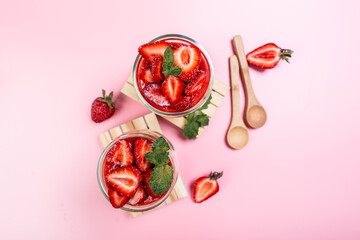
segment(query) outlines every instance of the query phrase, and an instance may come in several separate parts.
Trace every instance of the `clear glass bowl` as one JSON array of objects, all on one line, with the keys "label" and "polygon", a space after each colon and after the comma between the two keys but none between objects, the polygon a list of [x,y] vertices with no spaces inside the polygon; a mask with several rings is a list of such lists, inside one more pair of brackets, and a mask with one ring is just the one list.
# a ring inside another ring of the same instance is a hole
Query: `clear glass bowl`
[{"label": "clear glass bowl", "polygon": [[173,190],[177,180],[178,174],[177,167],[177,163],[174,148],[170,141],[161,134],[157,132],[149,130],[136,130],[125,133],[121,135],[115,139],[105,148],[100,157],[97,168],[97,178],[100,189],[105,197],[109,200],[108,193],[108,188],[106,182],[105,176],[104,174],[105,158],[108,152],[117,141],[123,139],[137,137],[146,138],[155,141],[159,137],[164,137],[169,144],[170,148],[169,153],[169,158],[173,168],[173,181],[169,189],[165,195],[161,198],[157,200],[146,205],[137,206],[133,206],[129,204],[126,204],[120,209],[132,212],[140,212],[149,210],[154,208],[158,206],[166,200],[169,196]]},{"label": "clear glass bowl", "polygon": [[167,112],[156,108],[147,102],[145,98],[142,95],[138,87],[137,82],[137,78],[136,80],[137,75],[136,73],[141,56],[139,53],[137,56],[134,65],[132,74],[135,88],[138,96],[144,105],[148,107],[152,111],[157,114],[166,117],[180,117],[185,116],[195,111],[201,107],[207,100],[211,94],[214,80],[214,74],[213,65],[209,55],[205,49],[195,40],[186,36],[177,34],[166,34],[168,35],[163,35],[156,38],[150,41],[149,43],[155,42],[157,41],[169,39],[174,40],[178,39],[179,40],[183,40],[192,44],[199,48],[205,57],[208,63],[210,71],[210,80],[207,91],[205,92],[204,96],[200,99],[198,103],[191,108],[181,112]]}]

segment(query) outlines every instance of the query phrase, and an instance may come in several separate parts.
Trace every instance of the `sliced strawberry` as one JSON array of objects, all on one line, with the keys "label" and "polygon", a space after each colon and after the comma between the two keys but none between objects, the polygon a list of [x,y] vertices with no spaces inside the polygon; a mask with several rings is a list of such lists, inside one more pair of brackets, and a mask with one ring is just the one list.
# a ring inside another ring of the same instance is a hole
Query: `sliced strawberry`
[{"label": "sliced strawberry", "polygon": [[215,172],[214,173],[210,173],[209,177],[202,177],[196,180],[194,184],[193,194],[193,198],[196,203],[200,203],[206,200],[215,194],[219,191],[219,186],[217,182],[217,180],[221,177],[223,173],[219,173]]},{"label": "sliced strawberry", "polygon": [[182,69],[182,73],[179,76],[181,80],[186,82],[190,81],[195,78],[195,77],[198,73],[199,66],[201,61],[201,55],[200,50],[196,47],[192,45],[188,45],[190,46],[181,46],[175,50],[174,51],[174,65],[179,67]]},{"label": "sliced strawberry", "polygon": [[116,208],[120,208],[124,206],[129,200],[129,198],[121,195],[116,190],[111,187],[109,187],[108,192],[109,200],[113,207]]},{"label": "sliced strawberry", "polygon": [[135,163],[141,172],[144,172],[151,167],[151,163],[147,161],[145,157],[145,153],[150,152],[152,152],[152,143],[148,140],[144,138],[140,138],[135,141],[134,151],[135,159]]},{"label": "sliced strawberry", "polygon": [[129,199],[128,203],[134,206],[135,205],[141,202],[147,198],[147,195],[142,184],[140,184],[135,194],[132,198]]},{"label": "sliced strawberry", "polygon": [[107,183],[108,183],[113,187],[122,195],[126,197],[131,197],[136,193],[137,189],[141,182],[142,178],[141,172],[136,168],[136,167],[133,166],[129,167],[123,167],[115,170],[109,173],[106,177]]},{"label": "sliced strawberry", "polygon": [[115,143],[111,149],[109,151],[107,155],[107,159],[115,165],[120,165],[118,166],[125,167],[130,166],[133,164],[134,158],[131,148],[130,144],[125,140],[119,140],[119,141]]},{"label": "sliced strawberry", "polygon": [[162,84],[162,90],[165,95],[170,102],[173,103],[174,103],[179,100],[179,99],[183,92],[185,85],[178,77],[170,75],[171,76],[166,77],[165,81]]},{"label": "sliced strawberry", "polygon": [[157,41],[159,42],[150,43],[140,46],[138,50],[140,55],[142,55],[147,61],[151,62],[155,59],[154,58],[158,56],[163,57],[165,51],[168,46],[170,46],[167,42],[163,41]]},{"label": "sliced strawberry", "polygon": [[193,97],[189,96],[182,95],[177,102],[172,105],[172,108],[178,111],[183,111],[189,108],[190,108],[191,103],[192,99],[192,98]]},{"label": "sliced strawberry", "polygon": [[151,73],[151,71],[152,70],[148,69],[146,70],[145,70],[142,72],[141,79],[146,82],[149,83],[153,83],[155,82]]},{"label": "sliced strawberry", "polygon": [[166,192],[163,194],[155,195],[151,188],[149,184],[151,176],[151,171],[152,173],[153,169],[151,169],[147,170],[144,174],[143,172],[143,182],[145,190],[149,196],[151,196],[153,198],[158,197],[156,198],[164,196],[166,193]]},{"label": "sliced strawberry", "polygon": [[152,77],[154,81],[154,82],[159,83],[165,78],[162,72],[163,70],[162,66],[163,62],[163,58],[161,57],[155,57],[152,63],[151,64],[151,71]]},{"label": "sliced strawberry", "polygon": [[154,103],[159,106],[169,106],[170,104],[166,97],[162,91],[161,86],[160,84],[149,84],[144,90],[144,95],[146,99]]},{"label": "sliced strawberry", "polygon": [[201,72],[195,79],[188,83],[185,89],[184,93],[187,95],[191,95],[196,92],[200,90],[203,86],[206,79],[207,75],[205,72]]},{"label": "sliced strawberry", "polygon": [[258,67],[268,69],[273,68],[277,65],[280,60],[280,59],[284,59],[285,61],[289,62],[289,58],[293,52],[292,50],[286,49],[282,49],[273,43],[268,43],[256,49],[249,53],[248,53],[246,57],[248,62]]}]

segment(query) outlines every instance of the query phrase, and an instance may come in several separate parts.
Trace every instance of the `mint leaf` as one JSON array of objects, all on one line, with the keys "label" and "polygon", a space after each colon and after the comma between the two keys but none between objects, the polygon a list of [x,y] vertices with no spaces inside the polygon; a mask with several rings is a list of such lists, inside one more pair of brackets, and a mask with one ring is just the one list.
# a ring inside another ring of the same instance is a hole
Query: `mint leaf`
[{"label": "mint leaf", "polygon": [[162,194],[166,192],[170,187],[173,177],[173,167],[168,165],[169,161],[169,152],[170,148],[169,143],[162,137],[158,137],[153,143],[152,151],[145,154],[146,160],[155,165],[154,169],[151,173],[151,177],[149,183],[150,187],[156,196],[157,195]]},{"label": "mint leaf", "polygon": [[172,49],[169,47],[167,47],[164,53],[163,62],[163,64],[167,64],[167,67],[168,65],[169,67],[168,63],[171,67],[172,66],[174,62],[173,58],[174,60],[174,57]]},{"label": "mint leaf", "polygon": [[207,109],[210,102],[212,98],[211,94],[208,99],[201,108],[192,113],[188,115],[187,116],[187,121],[185,125],[183,130],[183,134],[186,138],[191,139],[193,139],[197,137],[199,130],[200,127],[208,126],[209,122],[209,117],[201,111]]},{"label": "mint leaf", "polygon": [[196,138],[196,137],[198,134],[199,129],[200,125],[199,123],[195,121],[196,122],[187,122],[184,127],[183,132],[183,134],[186,138],[191,139]]},{"label": "mint leaf", "polygon": [[167,47],[164,53],[163,62],[163,66],[162,64],[163,70],[162,74],[163,73],[165,77],[172,75],[174,76],[178,76],[181,74],[182,70],[181,68],[177,66],[173,66],[174,62],[174,57],[172,49],[169,47]]},{"label": "mint leaf", "polygon": [[197,121],[200,125],[202,127],[207,126],[209,123],[209,119],[207,115],[203,114],[203,115],[198,116],[196,120],[197,120]]},{"label": "mint leaf", "polygon": [[156,165],[157,166],[163,166],[168,164],[169,160],[169,154],[168,152],[164,154],[157,154],[153,152],[149,152],[145,154],[145,157],[147,161]]},{"label": "mint leaf", "polygon": [[154,141],[152,149],[154,153],[161,154],[167,153],[168,150],[170,150],[170,147],[168,143],[163,137],[160,137],[158,138]]},{"label": "mint leaf", "polygon": [[172,180],[173,180],[173,168],[168,165],[164,165],[166,166],[157,167],[159,166],[154,167],[153,172],[152,170],[150,181],[149,183],[150,187],[155,195],[163,194],[170,188]]},{"label": "mint leaf", "polygon": [[181,74],[182,70],[182,69],[177,66],[172,66],[168,69],[164,69],[163,67],[163,73],[165,77],[166,79],[166,77],[171,75],[175,76],[179,76]]}]

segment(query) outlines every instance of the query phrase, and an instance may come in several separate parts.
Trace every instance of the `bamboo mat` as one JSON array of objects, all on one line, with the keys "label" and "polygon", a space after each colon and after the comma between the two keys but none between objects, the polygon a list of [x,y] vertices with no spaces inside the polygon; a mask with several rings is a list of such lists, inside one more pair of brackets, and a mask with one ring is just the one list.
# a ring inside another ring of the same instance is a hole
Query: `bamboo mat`
[{"label": "bamboo mat", "polygon": [[[145,115],[116,127],[104,132],[99,135],[100,140],[104,148],[110,144],[113,139],[115,139],[122,134],[129,131],[139,129],[148,129],[162,133],[162,130],[160,126],[156,116],[153,112],[149,114]],[[160,205],[157,208],[171,203],[179,199],[186,197],[188,194],[186,188],[179,173],[176,184],[173,190],[166,201],[165,201]],[[129,212],[134,217],[138,216],[146,212]]]},{"label": "bamboo mat", "polygon": [[[204,110],[202,111],[211,118],[212,117],[223,100],[224,96],[226,95],[229,90],[229,86],[220,81],[216,79],[214,81],[212,92],[212,97],[211,102],[209,105],[208,109]],[[133,81],[132,75],[131,75],[126,82],[121,90],[122,93],[136,101],[140,103],[142,103],[136,92]],[[186,122],[186,117],[173,118],[169,118],[163,117],[165,119],[181,129],[183,129]],[[199,133],[197,137],[199,137],[202,133],[204,129],[202,126],[199,130]]]}]

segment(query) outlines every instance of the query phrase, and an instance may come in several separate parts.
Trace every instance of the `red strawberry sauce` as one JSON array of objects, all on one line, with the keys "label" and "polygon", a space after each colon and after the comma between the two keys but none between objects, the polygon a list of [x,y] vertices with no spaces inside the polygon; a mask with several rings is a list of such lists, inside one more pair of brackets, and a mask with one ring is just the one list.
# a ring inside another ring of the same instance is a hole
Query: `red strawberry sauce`
[{"label": "red strawberry sauce", "polygon": [[[210,81],[211,73],[209,64],[204,54],[200,51],[201,55],[201,59],[198,74],[194,76],[194,80],[202,73],[206,73],[206,78],[202,85],[197,91],[190,95],[186,95],[183,91],[182,95],[176,103],[170,103],[166,98],[159,87],[161,83],[149,83],[143,80],[144,72],[151,68],[151,62],[146,61],[141,55],[138,63],[136,71],[136,79],[138,88],[144,99],[152,106],[157,109],[161,111],[174,113],[186,111],[194,106],[202,99],[206,92],[208,88]],[[190,45],[194,46],[193,44],[187,41],[182,39],[169,38],[165,40],[161,40],[169,43],[173,51],[180,46],[185,45]],[[192,82],[191,81],[185,83],[185,87]],[[151,88],[151,92],[147,91]]]},{"label": "red strawberry sauce", "polygon": [[[105,177],[111,172],[121,167],[119,166],[114,164],[111,160],[113,153],[112,149],[110,149],[105,157],[104,165],[103,172],[104,170],[104,175]],[[150,196],[151,195],[147,194],[146,198],[142,201],[136,204],[135,206],[140,206],[149,204],[156,201],[160,199],[163,195],[157,195],[155,198]],[[140,137],[129,137],[131,138],[122,139],[128,142],[131,148],[132,153],[134,154],[135,148],[134,148],[136,140],[141,139]],[[153,140],[146,138],[146,139],[152,143],[153,143]],[[133,166],[137,167],[135,162],[134,160],[133,165]],[[145,185],[147,183],[143,181],[141,184]],[[109,186],[111,187],[108,183],[106,183],[109,188]],[[169,162],[170,167],[171,166],[171,162]]]}]

